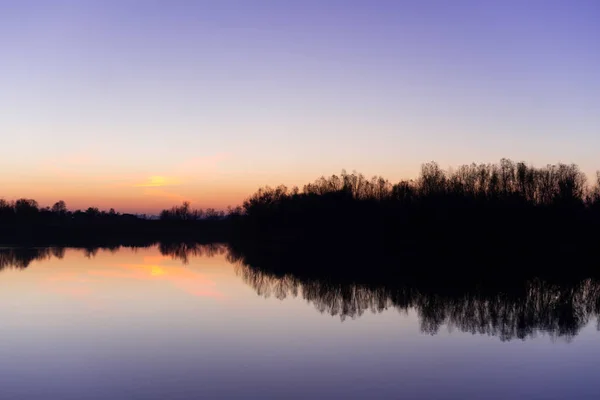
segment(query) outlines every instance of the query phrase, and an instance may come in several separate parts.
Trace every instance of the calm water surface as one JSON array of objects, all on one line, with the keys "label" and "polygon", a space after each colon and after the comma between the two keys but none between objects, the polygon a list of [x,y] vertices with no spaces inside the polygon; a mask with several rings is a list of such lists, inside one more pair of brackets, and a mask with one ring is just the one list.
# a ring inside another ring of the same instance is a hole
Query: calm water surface
[{"label": "calm water surface", "polygon": [[[361,292],[351,293],[345,302],[318,287],[309,290],[289,280],[274,280],[228,261],[226,250],[217,246],[184,258],[164,255],[156,248],[101,250],[92,255],[81,250],[45,250],[28,259],[14,260],[6,248],[0,255],[0,399],[162,399],[241,398],[510,399],[597,399],[600,394],[600,341],[595,314],[589,310],[588,303],[596,301],[594,288],[586,286],[571,296],[581,303],[568,324],[577,328],[570,331],[552,309],[542,316],[532,315],[533,327],[521,327],[523,332],[513,336],[514,327],[495,321],[482,323],[476,312],[491,305],[475,304],[465,316],[467,299],[460,306],[428,304],[436,299],[419,298],[415,307],[395,307],[387,300]],[[551,302],[560,295],[532,290],[539,302]],[[447,307],[443,313],[435,313],[436,307]],[[515,327],[528,323],[515,319]],[[509,313],[503,304],[500,313]],[[469,318],[480,321],[473,326]]]}]

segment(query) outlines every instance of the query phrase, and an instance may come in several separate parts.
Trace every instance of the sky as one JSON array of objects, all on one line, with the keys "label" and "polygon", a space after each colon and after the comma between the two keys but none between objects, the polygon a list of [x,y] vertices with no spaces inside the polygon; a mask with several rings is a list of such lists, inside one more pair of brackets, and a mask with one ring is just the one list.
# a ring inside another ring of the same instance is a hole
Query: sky
[{"label": "sky", "polygon": [[443,169],[473,162],[497,162],[504,157],[541,166],[558,163],[575,163],[590,176],[599,168],[600,132],[600,2],[593,0],[390,0],[215,0],[211,1],[55,0],[0,1],[0,198],[31,197],[46,205],[63,198],[70,209],[94,206],[126,212],[154,212],[186,200],[201,208],[235,206],[262,185],[303,185],[321,176],[356,170],[368,176],[381,175],[393,181],[417,177],[422,162],[437,161]]}]

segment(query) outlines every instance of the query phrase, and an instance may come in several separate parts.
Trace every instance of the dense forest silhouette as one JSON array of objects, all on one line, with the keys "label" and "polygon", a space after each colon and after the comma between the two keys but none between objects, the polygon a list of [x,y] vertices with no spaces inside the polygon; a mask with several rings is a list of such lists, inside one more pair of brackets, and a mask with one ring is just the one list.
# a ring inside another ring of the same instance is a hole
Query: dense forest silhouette
[{"label": "dense forest silhouette", "polygon": [[[161,242],[155,244],[162,254],[178,260],[185,264],[198,257],[224,256],[233,264],[237,274],[261,296],[282,299],[289,297],[300,297],[312,304],[318,312],[338,317],[342,320],[358,318],[366,312],[379,313],[385,310],[395,310],[401,314],[414,310],[418,315],[421,331],[428,334],[436,334],[445,329],[457,329],[463,332],[493,336],[503,341],[534,338],[538,335],[547,335],[552,338],[570,341],[589,323],[594,321],[600,330],[600,280],[596,277],[557,281],[534,278],[514,277],[500,282],[475,284],[468,280],[456,280],[448,284],[441,284],[435,280],[387,280],[376,274],[362,281],[348,279],[347,275],[310,276],[291,272],[274,272],[267,264],[266,268],[259,264],[248,264],[246,255],[225,244],[202,244],[194,242]],[[0,270],[7,268],[26,269],[32,262],[53,258],[64,258],[65,247],[30,248],[0,247]],[[116,251],[122,248],[137,248],[142,246],[123,246],[87,247],[79,248],[89,257],[94,257],[99,250]]]}]

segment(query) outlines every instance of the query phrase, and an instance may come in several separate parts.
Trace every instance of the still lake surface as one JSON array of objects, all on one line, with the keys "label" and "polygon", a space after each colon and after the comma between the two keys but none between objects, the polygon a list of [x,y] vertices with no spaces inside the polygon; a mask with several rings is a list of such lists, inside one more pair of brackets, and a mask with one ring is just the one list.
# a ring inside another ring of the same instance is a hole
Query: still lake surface
[{"label": "still lake surface", "polygon": [[[165,255],[158,247],[96,251],[94,255],[79,249],[39,249],[21,253],[14,249],[0,249],[0,398],[4,400],[49,399],[75,400],[98,399],[301,398],[440,399],[597,399],[600,394],[600,337],[597,316],[592,309],[597,302],[597,288],[588,282],[569,294],[569,304],[575,308],[564,322],[565,310],[545,310],[563,294],[532,285],[527,300],[544,307],[531,309],[525,322],[518,312],[512,327],[490,310],[490,300],[469,306],[475,300],[466,298],[459,306],[421,297],[409,307],[397,307],[387,298],[358,291],[336,297],[313,288],[311,293],[296,282],[271,279],[230,260],[225,246],[209,246],[189,254]],[[483,321],[481,316],[464,314],[466,310],[490,314],[491,321]],[[503,302],[499,312],[505,316],[511,312]]]}]

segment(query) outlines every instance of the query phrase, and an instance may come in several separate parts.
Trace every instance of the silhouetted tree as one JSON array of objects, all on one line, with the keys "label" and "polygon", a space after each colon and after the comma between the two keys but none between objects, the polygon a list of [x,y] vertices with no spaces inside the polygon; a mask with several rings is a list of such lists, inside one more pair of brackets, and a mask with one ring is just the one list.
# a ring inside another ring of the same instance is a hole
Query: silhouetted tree
[{"label": "silhouetted tree", "polygon": [[35,218],[39,211],[38,204],[35,200],[31,199],[26,199],[18,199],[15,203],[14,207],[15,213],[18,218],[31,219]]},{"label": "silhouetted tree", "polygon": [[51,211],[55,214],[59,216],[64,216],[68,212],[66,204],[63,200],[60,200],[54,204],[51,209]]}]

